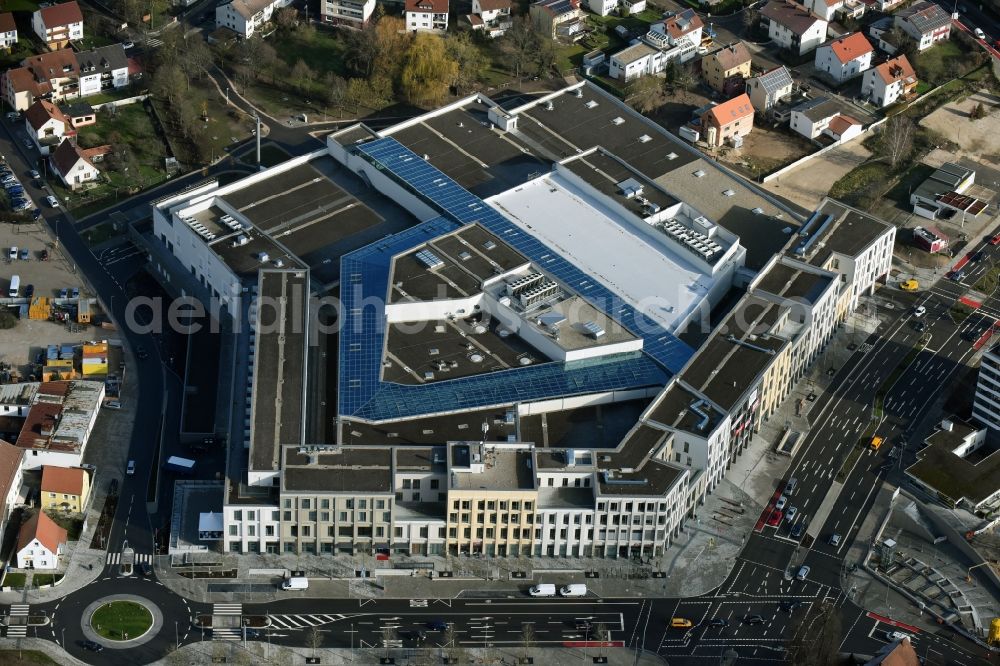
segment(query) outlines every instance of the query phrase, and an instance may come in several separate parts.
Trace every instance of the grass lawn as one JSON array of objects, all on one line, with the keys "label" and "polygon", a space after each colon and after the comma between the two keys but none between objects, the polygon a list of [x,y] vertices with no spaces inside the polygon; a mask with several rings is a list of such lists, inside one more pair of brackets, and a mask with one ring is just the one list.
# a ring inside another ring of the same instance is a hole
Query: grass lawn
[{"label": "grass lawn", "polygon": [[956,324],[960,323],[966,319],[970,315],[974,312],[974,309],[967,306],[962,303],[956,302],[950,309],[950,314],[953,320]]},{"label": "grass lawn", "polygon": [[996,290],[1000,281],[1000,267],[993,266],[972,286],[975,290],[988,295],[992,295]]},{"label": "grass lawn", "polygon": [[96,163],[101,172],[102,182],[96,187],[78,192],[71,192],[55,179],[49,182],[57,192],[56,196],[67,201],[68,206],[79,213],[82,206],[91,208],[98,203],[96,210],[132,192],[158,184],[168,177],[164,167],[164,160],[167,155],[167,147],[155,131],[153,121],[144,104],[133,104],[119,107],[114,117],[99,112],[97,124],[80,128],[78,136],[81,146],[91,147],[113,143],[116,135],[130,147],[134,166],[129,172],[117,170],[108,160]]},{"label": "grass lawn", "polygon": [[87,96],[81,100],[93,106],[132,97],[141,94],[145,91],[144,86],[134,85],[129,85],[119,89],[113,89],[109,91]]},{"label": "grass lawn", "polygon": [[88,50],[113,44],[118,43],[118,41],[104,35],[91,33],[87,33],[83,39],[75,41],[74,44],[78,45],[81,50]]},{"label": "grass lawn", "polygon": [[118,235],[120,233],[115,230],[112,222],[108,221],[90,228],[83,232],[82,236],[88,247],[94,247]]},{"label": "grass lawn", "polygon": [[850,204],[855,204],[862,198],[864,191],[874,183],[886,183],[888,176],[885,163],[870,162],[858,166],[836,181],[830,189],[829,196],[834,198],[841,199]]},{"label": "grass lawn", "polygon": [[886,193],[885,198],[893,201],[905,208],[909,208],[909,196],[911,191],[915,189],[931,175],[936,169],[922,163],[917,163],[912,166],[902,175],[897,183]]},{"label": "grass lawn", "polygon": [[94,612],[90,619],[91,626],[102,637],[113,640],[125,640],[137,638],[146,632],[152,625],[152,615],[148,609],[140,604],[129,601],[113,601],[102,606]]},{"label": "grass lawn", "polygon": [[935,85],[939,85],[954,76],[962,74],[967,66],[968,56],[967,52],[957,40],[950,39],[941,42],[915,56],[914,61],[914,67],[920,80],[929,82]]},{"label": "grass lawn", "polygon": [[53,574],[35,573],[32,580],[33,586],[38,587],[45,585],[52,585],[63,578],[62,574]]},{"label": "grass lawn", "polygon": [[2,5],[3,12],[16,12],[20,11],[29,12],[33,12],[38,9],[39,3],[32,0],[5,0]]},{"label": "grass lawn", "polygon": [[26,580],[26,574],[22,573],[7,573],[3,580],[3,587],[10,587],[18,589],[23,588]]},{"label": "grass lawn", "polygon": [[279,31],[269,38],[272,46],[276,49],[278,56],[290,66],[294,66],[298,59],[302,59],[317,73],[333,72],[341,76],[345,76],[344,60],[347,49],[347,40],[335,31],[320,29],[310,31]]},{"label": "grass lawn", "polygon": [[50,665],[57,666],[58,662],[54,661],[41,652],[32,650],[0,650],[0,662],[6,666],[46,666]]},{"label": "grass lawn", "polygon": [[21,61],[35,54],[34,47],[30,39],[21,39],[13,47],[10,53],[0,52],[0,67],[5,69],[19,65]]}]

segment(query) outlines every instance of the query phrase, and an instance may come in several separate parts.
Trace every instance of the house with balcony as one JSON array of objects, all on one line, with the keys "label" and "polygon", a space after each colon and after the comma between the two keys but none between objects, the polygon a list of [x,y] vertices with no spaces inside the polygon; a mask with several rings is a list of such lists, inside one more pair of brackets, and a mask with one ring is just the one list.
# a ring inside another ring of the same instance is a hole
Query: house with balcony
[{"label": "house with balcony", "polygon": [[553,39],[572,41],[582,38],[587,29],[586,19],[579,0],[538,0],[530,5],[529,15],[533,25],[542,35],[546,35]]},{"label": "house with balcony", "polygon": [[94,166],[92,159],[70,139],[64,139],[49,157],[49,163],[53,171],[69,189],[74,190],[80,189],[86,183],[96,181],[100,175],[100,170]]},{"label": "house with balcony", "polygon": [[771,0],[761,11],[762,23],[766,23],[769,37],[781,48],[787,49],[798,55],[806,54],[819,46],[826,38],[828,21],[814,13],[804,6],[788,0]]},{"label": "house with balcony", "polygon": [[40,8],[32,14],[32,27],[37,36],[45,43],[50,50],[64,49],[71,41],[83,38],[83,17],[82,12],[77,2],[72,1]]},{"label": "house with balcony", "polygon": [[843,83],[861,74],[870,68],[874,49],[863,33],[856,32],[821,45],[815,52],[815,65],[816,69],[827,74],[837,83]]},{"label": "house with balcony", "polygon": [[406,30],[410,32],[421,31],[443,34],[448,29],[449,0],[406,0],[405,7],[405,22]]},{"label": "house with balcony", "polygon": [[511,13],[512,4],[511,0],[472,0],[472,14],[466,16],[466,20],[473,30],[481,30],[491,38],[501,37],[512,24]]},{"label": "house with balcony", "polygon": [[43,145],[58,145],[66,134],[75,134],[69,121],[57,106],[43,99],[38,99],[30,106],[24,114],[25,129],[27,134],[40,150]]},{"label": "house with balcony", "polygon": [[18,42],[18,36],[17,27],[12,12],[0,13],[0,48],[8,51]]},{"label": "house with balcony", "polygon": [[707,55],[702,59],[701,64],[702,73],[710,87],[717,91],[729,94],[743,91],[746,86],[745,79],[751,75],[751,55],[746,45],[740,41],[725,47]]},{"label": "house with balcony", "polygon": [[894,16],[895,26],[899,28],[916,42],[918,51],[926,50],[938,42],[946,40],[950,37],[951,23],[951,16],[938,5],[926,0],[922,0],[897,12]]},{"label": "house with balcony", "polygon": [[245,39],[250,37],[272,18],[274,11],[291,4],[291,0],[232,0],[216,6],[216,25],[220,28],[227,28],[235,32],[237,36]]},{"label": "house with balcony", "polygon": [[321,0],[321,21],[327,24],[358,28],[363,28],[367,26],[376,7],[376,0]]},{"label": "house with balcony", "polygon": [[654,23],[640,41],[612,55],[609,61],[609,74],[611,78],[627,81],[646,75],[653,75],[664,71],[670,61],[675,60],[679,63],[686,62],[694,58],[701,41],[704,24],[699,16],[693,10],[688,9],[665,21]]},{"label": "house with balcony", "polygon": [[45,99],[56,104],[65,99],[72,99],[79,96],[79,69],[75,53],[70,49],[61,49],[30,57],[21,62],[21,66],[8,69],[0,80],[0,92],[10,108],[19,111],[26,111],[36,99]]},{"label": "house with balcony", "polygon": [[80,96],[86,96],[127,86],[129,82],[129,66],[128,59],[122,44],[113,44],[78,53],[76,57],[79,69],[79,84]]},{"label": "house with balcony", "polygon": [[915,95],[918,80],[914,70],[905,55],[900,55],[866,72],[863,79],[861,93],[863,97],[868,97],[873,103],[882,108]]}]

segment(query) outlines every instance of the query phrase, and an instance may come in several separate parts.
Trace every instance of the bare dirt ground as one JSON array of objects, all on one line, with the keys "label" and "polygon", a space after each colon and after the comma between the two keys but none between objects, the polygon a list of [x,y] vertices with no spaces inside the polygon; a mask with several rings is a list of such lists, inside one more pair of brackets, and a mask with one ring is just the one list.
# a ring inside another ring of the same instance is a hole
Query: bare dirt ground
[{"label": "bare dirt ground", "polygon": [[[975,160],[996,163],[1000,162],[1000,97],[985,91],[980,91],[960,101],[950,102],[922,119],[919,123],[923,126],[941,133],[946,138],[958,144],[962,153]],[[976,120],[970,120],[970,112],[979,103],[983,104],[987,112],[986,117]]]},{"label": "bare dirt ground", "polygon": [[756,179],[804,156],[820,148],[804,138],[786,131],[755,125],[751,133],[743,139],[743,145],[740,149],[730,150],[724,153],[720,152],[720,161],[725,162],[752,179]]},{"label": "bare dirt ground", "polygon": [[828,193],[829,189],[837,180],[869,158],[871,154],[862,144],[860,140],[855,140],[811,160],[802,165],[763,185],[765,189],[793,202],[808,210],[813,210],[818,202]]}]

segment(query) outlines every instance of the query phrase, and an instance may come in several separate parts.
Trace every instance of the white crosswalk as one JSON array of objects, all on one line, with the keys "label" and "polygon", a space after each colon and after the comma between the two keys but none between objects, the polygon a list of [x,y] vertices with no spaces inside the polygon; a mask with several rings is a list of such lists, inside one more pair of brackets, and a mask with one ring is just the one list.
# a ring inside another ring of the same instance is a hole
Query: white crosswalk
[{"label": "white crosswalk", "polygon": [[[28,626],[25,619],[25,624],[20,624],[13,626],[8,626],[6,633],[6,638],[22,638],[27,636],[27,632]],[[28,618],[30,605],[28,604],[11,604],[10,617],[21,617]]]},{"label": "white crosswalk", "polygon": [[[239,625],[228,627],[213,627],[213,638],[217,640],[232,641],[238,641],[242,640],[242,629]],[[214,603],[212,612],[213,616],[221,615],[234,616],[242,616],[242,603]]]},{"label": "white crosswalk", "polygon": [[281,629],[296,629],[319,626],[344,619],[345,616],[341,614],[328,615],[324,614],[310,615],[278,615],[268,614],[271,621],[271,627],[275,627]]},{"label": "white crosswalk", "polygon": [[[135,553],[135,564],[140,564],[142,563],[153,564],[153,554]],[[106,564],[112,565],[121,564],[121,552],[108,552],[106,559]]]}]

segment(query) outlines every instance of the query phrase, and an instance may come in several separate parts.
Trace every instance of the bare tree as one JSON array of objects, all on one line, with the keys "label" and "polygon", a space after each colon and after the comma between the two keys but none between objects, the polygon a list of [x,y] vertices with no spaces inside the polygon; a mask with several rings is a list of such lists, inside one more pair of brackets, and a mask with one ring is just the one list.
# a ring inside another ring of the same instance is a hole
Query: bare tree
[{"label": "bare tree", "polygon": [[391,644],[398,640],[398,635],[397,628],[392,626],[384,626],[382,629],[382,639],[385,650],[385,655],[388,659],[390,655]]},{"label": "bare tree", "polygon": [[535,643],[536,636],[534,626],[532,623],[522,623],[521,640],[525,662],[529,656],[529,652]]},{"label": "bare tree", "polygon": [[637,110],[643,114],[648,114],[660,106],[661,98],[661,86],[659,80],[653,76],[642,76],[631,83],[628,88],[627,101]]},{"label": "bare tree", "polygon": [[449,623],[442,636],[442,643],[444,647],[446,657],[453,663],[459,662],[464,654],[464,650],[460,645],[458,636],[453,624]]},{"label": "bare tree", "polygon": [[308,647],[310,647],[312,651],[312,656],[315,657],[317,649],[323,646],[323,636],[318,626],[312,626],[307,634],[306,640]]},{"label": "bare tree", "polygon": [[527,16],[523,15],[514,19],[511,28],[504,34],[504,46],[510,57],[510,62],[514,69],[516,78],[520,78],[522,72],[525,67],[532,59],[532,55],[538,48],[539,35],[534,30],[530,20]]},{"label": "bare tree", "polygon": [[599,650],[601,656],[604,656],[606,649],[603,644],[610,641],[610,629],[603,623],[599,623],[594,625],[592,637],[596,641],[602,644]]},{"label": "bare tree", "polygon": [[880,151],[892,169],[895,169],[909,157],[913,150],[914,124],[909,118],[902,114],[895,114],[884,124],[879,142]]}]

